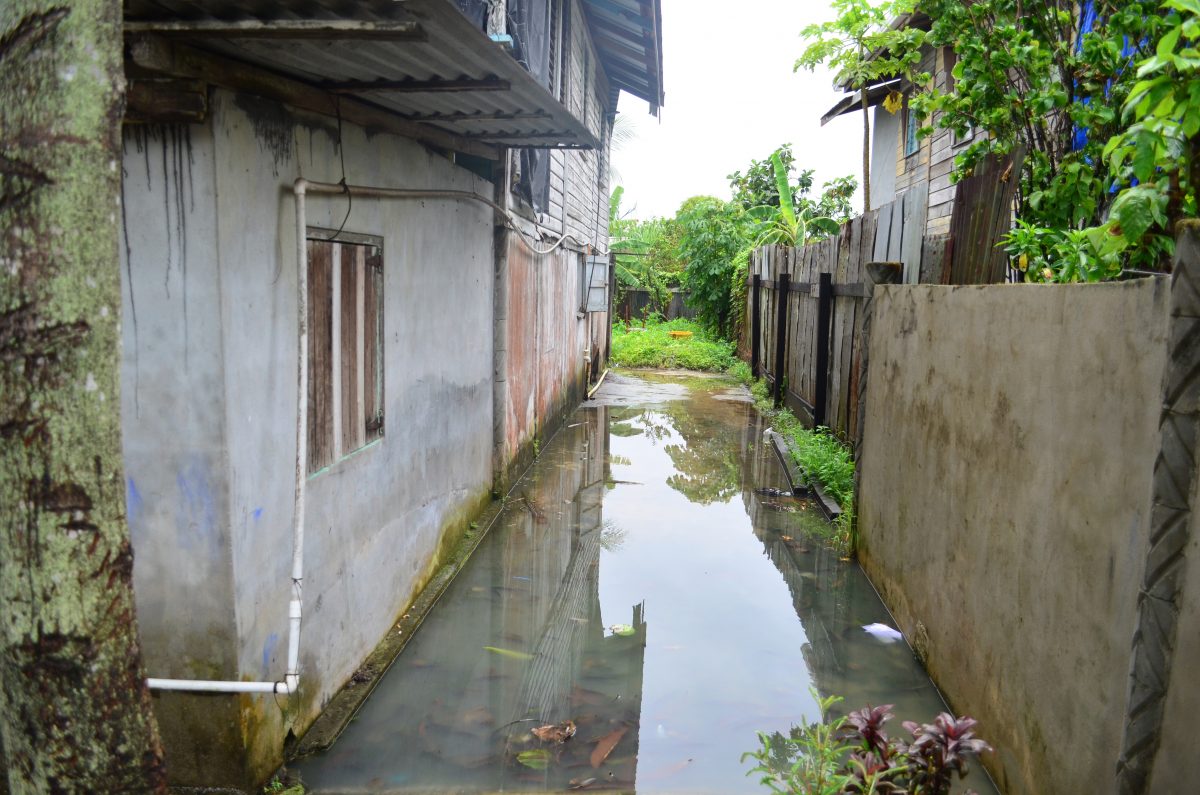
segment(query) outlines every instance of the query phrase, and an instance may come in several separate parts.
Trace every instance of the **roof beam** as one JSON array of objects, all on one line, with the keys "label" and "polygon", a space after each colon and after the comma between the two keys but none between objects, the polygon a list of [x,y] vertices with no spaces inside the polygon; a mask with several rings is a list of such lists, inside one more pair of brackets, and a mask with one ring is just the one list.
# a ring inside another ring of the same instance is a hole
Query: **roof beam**
[{"label": "roof beam", "polygon": [[285,39],[410,41],[426,41],[427,35],[418,22],[406,21],[402,22],[340,19],[336,20],[207,20],[125,21],[124,26],[125,33],[131,35],[152,34],[168,38]]},{"label": "roof beam", "polygon": [[435,93],[458,92],[511,91],[511,82],[493,76],[482,78],[470,78],[419,80],[408,79],[396,80],[346,81],[321,83],[320,88],[335,94],[357,94],[375,92],[402,93]]},{"label": "roof beam", "polygon": [[369,104],[352,99],[339,101],[338,97],[311,85],[250,64],[223,57],[151,36],[133,37],[130,49],[131,58],[139,67],[163,74],[199,80],[233,90],[279,100],[294,107],[332,117],[337,115],[352,123],[367,127],[373,127],[430,145],[492,160],[500,160],[500,150],[481,141],[465,138],[440,128],[412,121]]}]

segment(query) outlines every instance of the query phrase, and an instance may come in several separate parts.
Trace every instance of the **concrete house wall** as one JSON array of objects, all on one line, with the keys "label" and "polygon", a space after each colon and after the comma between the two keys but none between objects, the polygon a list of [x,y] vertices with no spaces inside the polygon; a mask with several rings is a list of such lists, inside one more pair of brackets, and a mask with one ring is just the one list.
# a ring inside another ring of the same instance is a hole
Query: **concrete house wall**
[{"label": "concrete house wall", "polygon": [[[406,138],[343,123],[339,153],[337,122],[265,99],[214,89],[203,124],[126,127],[124,162],[123,328],[124,346],[122,409],[136,592],[148,674],[158,678],[281,681],[286,666],[292,535],[297,343],[294,180],[340,181],[356,184],[463,190],[493,197],[495,185]],[[309,195],[307,226],[380,237],[383,254],[384,437],[308,478],[300,693],[289,698],[156,692],[155,701],[174,785],[248,789],[265,780],[281,761],[286,738],[302,733],[409,604],[500,480],[514,473],[584,391],[588,363],[602,351],[607,314],[580,312],[583,252],[564,246],[540,256],[516,233],[496,230],[493,211],[479,203],[441,199],[393,200],[355,198],[349,218],[345,197]],[[604,155],[568,153],[581,161],[568,195],[592,179],[588,203],[606,190]],[[590,127],[608,143],[600,83],[586,93]],[[604,246],[607,213],[596,227],[573,229],[588,244]]]}]

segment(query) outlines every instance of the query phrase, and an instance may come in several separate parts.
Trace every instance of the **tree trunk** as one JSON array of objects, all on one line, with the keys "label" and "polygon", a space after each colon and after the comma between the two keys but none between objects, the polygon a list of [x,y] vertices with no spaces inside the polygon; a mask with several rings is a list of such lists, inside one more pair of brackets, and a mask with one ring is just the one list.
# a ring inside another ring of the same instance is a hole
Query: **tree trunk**
[{"label": "tree trunk", "polygon": [[5,0],[0,6],[0,390],[0,620],[0,730],[11,792],[154,792],[166,789],[162,754],[140,660],[131,581],[133,561],[125,515],[121,453],[119,381],[121,301],[117,243],[123,89],[121,3],[111,0]]},{"label": "tree trunk", "polygon": [[864,129],[863,136],[863,198],[864,214],[871,211],[870,184],[870,164],[871,156],[868,89],[864,86],[861,91],[861,97]]}]

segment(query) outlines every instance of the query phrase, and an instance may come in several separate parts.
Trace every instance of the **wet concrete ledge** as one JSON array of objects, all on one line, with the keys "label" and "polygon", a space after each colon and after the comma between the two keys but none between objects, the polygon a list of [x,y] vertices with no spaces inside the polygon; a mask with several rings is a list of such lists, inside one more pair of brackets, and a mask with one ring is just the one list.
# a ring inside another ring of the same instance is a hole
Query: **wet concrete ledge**
[{"label": "wet concrete ledge", "polygon": [[766,433],[783,467],[793,494],[799,496],[814,495],[816,503],[828,521],[834,521],[841,515],[842,510],[838,503],[827,493],[821,484],[814,479],[806,477],[804,471],[796,462],[790,442],[780,434],[772,429],[768,429]]},{"label": "wet concrete ledge", "polygon": [[[532,438],[505,469],[502,480],[505,499],[494,499],[471,521],[472,529],[468,529],[449,557],[448,562],[439,569],[351,677],[323,708],[321,713],[299,740],[291,742],[284,750],[285,766],[294,760],[329,749],[349,724],[359,709],[375,689],[454,579],[495,524],[506,504],[506,498],[537,459]],[[581,402],[581,390],[574,386],[567,390],[567,398],[544,422],[545,439],[539,439],[542,448],[566,425],[566,420]]]}]

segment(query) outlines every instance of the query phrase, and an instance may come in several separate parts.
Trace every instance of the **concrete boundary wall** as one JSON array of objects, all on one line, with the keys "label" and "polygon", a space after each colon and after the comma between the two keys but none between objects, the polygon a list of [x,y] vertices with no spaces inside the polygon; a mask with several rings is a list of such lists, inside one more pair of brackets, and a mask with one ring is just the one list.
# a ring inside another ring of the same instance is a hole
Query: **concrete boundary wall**
[{"label": "concrete boundary wall", "polygon": [[[1129,661],[1150,518],[1151,477],[1159,447],[1159,418],[1166,354],[1168,287],[1162,278],[1089,286],[876,287],[859,499],[861,556],[864,566],[955,711],[980,719],[979,733],[998,749],[987,763],[1003,792],[1112,792],[1128,690]],[[1180,639],[1194,636],[1200,614],[1180,617]],[[1183,611],[1198,607],[1193,593]]]}]

